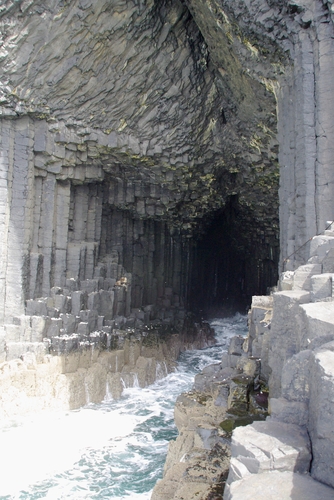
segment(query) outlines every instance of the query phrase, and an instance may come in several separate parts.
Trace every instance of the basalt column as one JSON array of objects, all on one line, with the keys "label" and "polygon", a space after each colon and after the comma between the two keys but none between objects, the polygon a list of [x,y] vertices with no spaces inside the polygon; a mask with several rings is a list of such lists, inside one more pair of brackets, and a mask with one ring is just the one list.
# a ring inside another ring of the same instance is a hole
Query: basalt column
[{"label": "basalt column", "polygon": [[[151,304],[156,308],[169,310],[173,306],[184,305],[184,293],[188,277],[184,268],[185,246],[180,235],[171,235],[168,225],[164,222],[147,219],[134,218],[127,212],[121,211],[108,203],[103,207],[102,218],[101,252],[100,259],[107,270],[111,258],[116,256],[120,264],[127,272],[124,281],[131,292],[131,304],[133,308],[140,308]],[[126,315],[130,315],[130,309],[127,309]]]},{"label": "basalt column", "polygon": [[229,6],[178,0],[144,1],[75,0],[71,3],[55,0],[50,4],[37,0],[33,2],[6,2],[0,13],[1,42],[0,95],[1,138],[0,281],[1,357],[8,360],[35,349],[57,352],[60,345],[76,346],[95,341],[95,331],[110,337],[122,330],[157,324],[181,328],[186,312],[218,307],[233,298],[232,302],[244,301],[273,283],[278,243],[278,155],[275,83],[283,68],[290,67],[289,57],[276,41],[251,32]]}]

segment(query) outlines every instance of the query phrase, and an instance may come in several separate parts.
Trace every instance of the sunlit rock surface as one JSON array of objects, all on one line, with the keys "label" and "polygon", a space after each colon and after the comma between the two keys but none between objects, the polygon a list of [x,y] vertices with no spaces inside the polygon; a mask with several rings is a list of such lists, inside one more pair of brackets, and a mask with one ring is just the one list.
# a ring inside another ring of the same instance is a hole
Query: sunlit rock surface
[{"label": "sunlit rock surface", "polygon": [[102,347],[88,343],[67,351],[61,350],[57,353],[46,354],[42,351],[36,352],[29,351],[17,358],[0,364],[0,416],[4,419],[35,413],[45,410],[62,410],[75,409],[90,403],[98,403],[105,399],[118,399],[125,388],[135,386],[143,388],[164,377],[173,370],[180,352],[186,349],[199,349],[214,344],[214,339],[210,328],[203,326],[195,334],[186,336],[157,329],[144,330],[139,334],[119,331],[113,335],[112,345]]},{"label": "sunlit rock surface", "polygon": [[[115,337],[140,334],[145,327],[167,328],[170,334],[186,331],[189,309],[199,314],[219,306],[245,306],[254,294],[260,295],[276,283],[279,246],[282,271],[290,271],[273,300],[274,313],[271,320],[269,304],[262,304],[258,312],[261,325],[250,334],[249,348],[264,358],[264,369],[277,410],[290,418],[289,424],[305,423],[318,384],[303,385],[302,350],[316,380],[331,383],[330,348],[323,354],[323,343],[332,341],[331,288],[333,234],[325,233],[310,242],[310,238],[324,231],[334,216],[333,122],[333,36],[332,3],[324,0],[303,0],[293,3],[283,0],[213,0],[115,1],[7,0],[0,7],[1,48],[0,53],[0,359],[5,369],[14,359],[37,359],[37,363],[51,354],[71,355],[84,348],[111,351]],[[320,453],[331,454],[332,431],[311,412],[309,427],[315,455],[313,476],[332,485],[332,475]],[[331,413],[329,401],[321,399],[323,414]],[[294,408],[286,403],[295,389]],[[292,416],[299,407],[299,421]],[[228,360],[237,362],[232,351]],[[280,379],[285,366],[286,379]]]},{"label": "sunlit rock surface", "polygon": [[280,499],[288,500],[292,498],[302,498],[306,500],[314,500],[321,498],[324,500],[330,500],[333,496],[333,490],[307,476],[291,472],[264,472],[264,473],[253,475],[246,480],[241,480],[232,484],[231,488],[224,496],[224,500],[251,500],[255,497],[264,500],[271,496],[279,495]]},{"label": "sunlit rock surface", "polygon": [[[266,345],[265,368],[260,377],[269,384],[269,420],[236,430],[232,438],[232,455],[227,487],[224,494],[224,499],[250,498],[254,491],[264,495],[277,490],[281,498],[303,497],[313,499],[330,497],[334,495],[334,477],[332,465],[334,454],[334,436],[331,422],[334,411],[333,350],[333,261],[331,250],[334,225],[330,224],[327,230],[319,236],[315,236],[311,241],[308,261],[293,272],[285,272],[279,282],[279,290],[270,297],[254,297],[250,316],[250,327],[247,347],[251,357],[258,356]],[[304,445],[293,441],[298,437],[306,440]],[[276,469],[275,474],[265,475],[263,471]],[[304,475],[290,475],[296,471]],[[279,436],[277,448],[273,445]]]},{"label": "sunlit rock surface", "polygon": [[245,306],[253,293],[262,293],[276,281],[278,254],[278,152],[275,89],[266,79],[281,74],[281,65],[291,65],[290,56],[271,38],[265,61],[244,34],[231,31],[233,12],[199,11],[195,2],[188,5],[177,0],[161,2],[109,1],[42,2],[38,0],[6,2],[1,6],[0,131],[1,150],[0,219],[0,361],[9,361],[34,351],[37,360],[45,354],[67,353],[86,345],[109,349],[113,336],[139,332],[146,325],[169,327],[171,332],[182,333],[189,309],[200,314],[225,302],[228,307]]}]

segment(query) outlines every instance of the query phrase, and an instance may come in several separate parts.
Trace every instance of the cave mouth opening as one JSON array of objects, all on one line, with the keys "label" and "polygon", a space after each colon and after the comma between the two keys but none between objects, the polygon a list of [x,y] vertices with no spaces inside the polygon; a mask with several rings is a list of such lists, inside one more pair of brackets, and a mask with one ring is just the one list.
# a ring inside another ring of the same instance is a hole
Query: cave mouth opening
[{"label": "cave mouth opening", "polygon": [[194,313],[196,317],[230,316],[238,311],[245,313],[254,295],[265,295],[277,282],[279,243],[277,237],[277,227],[273,225],[273,219],[250,209],[240,203],[238,195],[232,195],[226,201],[224,208],[208,213],[206,218],[198,221],[197,233],[182,232],[173,220],[138,215],[128,201],[124,210],[126,197],[135,203],[133,183],[114,183],[109,179],[100,184],[65,186],[71,191],[68,228],[70,241],[67,264],[67,278],[76,279],[84,284],[86,280],[99,279],[108,292],[111,285],[115,296],[112,315],[128,317],[140,309],[151,308],[151,318],[173,322],[181,310]]},{"label": "cave mouth opening", "polygon": [[250,306],[253,295],[266,295],[271,287],[276,285],[278,277],[277,273],[279,252],[277,239],[268,239],[259,229],[258,220],[245,221],[236,196],[232,196],[224,208],[214,213],[211,218],[204,233],[200,236],[195,245],[191,272],[189,280],[188,306],[190,310],[204,317],[224,316],[233,314],[237,312],[245,313]]}]

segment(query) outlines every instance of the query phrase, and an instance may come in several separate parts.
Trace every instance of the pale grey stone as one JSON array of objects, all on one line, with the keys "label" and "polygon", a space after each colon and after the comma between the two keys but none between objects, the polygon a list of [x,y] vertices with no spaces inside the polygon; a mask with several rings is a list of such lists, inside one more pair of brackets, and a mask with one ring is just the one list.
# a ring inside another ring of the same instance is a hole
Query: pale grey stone
[{"label": "pale grey stone", "polygon": [[7,343],[20,342],[21,334],[21,325],[16,325],[8,324],[4,326],[4,327],[6,334],[6,341]]},{"label": "pale grey stone", "polygon": [[243,349],[243,345],[245,340],[244,337],[240,336],[234,336],[236,337],[232,337],[228,350],[229,360],[229,366],[233,368],[236,368],[241,356],[245,355],[245,353]]},{"label": "pale grey stone", "polygon": [[47,315],[47,308],[46,301],[44,300],[28,300],[26,304],[26,314],[30,316],[37,315],[44,316],[42,315]]},{"label": "pale grey stone", "polygon": [[313,353],[310,377],[310,389],[309,420],[308,427],[312,443],[312,450],[313,456],[311,473],[314,478],[331,486],[334,487],[334,471],[332,466],[334,458],[334,431],[332,423],[332,416],[334,412],[334,342],[330,342]]},{"label": "pale grey stone", "polygon": [[323,273],[334,273],[334,248],[331,248],[326,254],[322,261],[322,265]]},{"label": "pale grey stone", "polygon": [[80,315],[80,311],[84,309],[86,305],[87,299],[87,295],[81,291],[76,291],[71,294],[72,300],[72,311],[71,311],[73,315],[78,316]]},{"label": "pale grey stone", "polygon": [[322,273],[324,274],[312,276],[311,281],[311,301],[314,302],[324,299],[328,297],[332,297],[332,273]]},{"label": "pale grey stone", "polygon": [[224,500],[267,500],[270,498],[276,498],[282,500],[301,500],[332,500],[334,493],[333,489],[313,479],[307,475],[303,475],[289,471],[281,472],[274,471],[270,472],[264,472],[260,474],[253,474],[241,480],[235,482],[227,486],[224,493]]},{"label": "pale grey stone", "polygon": [[321,264],[308,264],[299,267],[294,273],[293,280],[293,290],[306,290],[310,291],[312,289],[311,278],[314,275],[320,274],[322,270]]},{"label": "pale grey stone", "polygon": [[300,349],[314,349],[331,340],[334,340],[334,302],[318,302],[301,305],[302,317],[304,323],[304,327],[300,332],[299,339],[300,337],[299,343]]},{"label": "pale grey stone", "polygon": [[329,251],[334,248],[334,237],[332,237],[324,235],[313,236],[311,243],[310,250],[310,255],[317,255],[320,260],[320,262],[325,258],[328,252]]},{"label": "pale grey stone", "polygon": [[46,353],[45,348],[45,344],[36,342],[32,343],[28,342],[7,342],[6,345],[6,361],[17,359],[24,355],[25,353],[30,352],[34,353],[36,358],[37,363],[42,363]]},{"label": "pale grey stone", "polygon": [[231,454],[253,474],[257,474],[262,472],[275,470],[284,471],[291,471],[305,473],[309,470],[311,459],[311,449],[308,435],[305,429],[296,425],[271,420],[263,422],[256,422],[245,427],[237,427],[233,432],[231,446]]},{"label": "pale grey stone", "polygon": [[63,327],[63,324],[62,319],[58,318],[51,318],[51,320],[48,326],[47,330],[46,335],[48,338],[52,338],[56,336],[59,336],[61,328]]},{"label": "pale grey stone", "polygon": [[305,330],[304,319],[301,313],[301,305],[309,302],[310,296],[309,292],[301,290],[292,290],[279,292],[273,294],[273,313],[270,331],[270,344],[268,361],[271,372],[269,380],[269,386],[271,397],[280,397],[281,393],[281,376],[284,364],[289,359],[301,349],[308,349],[308,343],[304,344]]},{"label": "pale grey stone", "polygon": [[65,333],[70,335],[76,331],[76,327],[78,322],[77,317],[72,314],[71,314],[65,313],[67,314],[62,314],[61,313],[60,318],[62,321],[62,325]]},{"label": "pale grey stone", "polygon": [[309,398],[309,382],[311,350],[304,350],[295,355],[286,362],[283,367],[281,380],[282,390],[282,397],[290,401],[308,402]]},{"label": "pale grey stone", "polygon": [[99,313],[104,316],[106,320],[111,320],[114,316],[113,312],[114,306],[114,291],[112,290],[109,291],[103,290],[99,292],[100,298],[100,306]]},{"label": "pale grey stone", "polygon": [[0,363],[2,363],[6,361],[6,332],[4,327],[0,327]]},{"label": "pale grey stone", "polygon": [[284,398],[269,398],[269,405],[268,409],[271,419],[280,421],[301,426],[306,426],[308,423],[308,403],[299,401],[291,401]]},{"label": "pale grey stone", "polygon": [[46,336],[47,327],[50,320],[47,318],[39,316],[32,316],[31,319],[31,341],[34,342],[42,342],[44,337]]},{"label": "pale grey stone", "polygon": [[89,323],[87,322],[79,322],[77,326],[77,333],[81,336],[88,336],[90,332],[89,325]]},{"label": "pale grey stone", "polygon": [[98,313],[96,312],[98,311],[86,309],[88,310],[84,310],[80,311],[80,315],[81,321],[88,324],[89,328],[89,332],[93,332],[97,327]]}]

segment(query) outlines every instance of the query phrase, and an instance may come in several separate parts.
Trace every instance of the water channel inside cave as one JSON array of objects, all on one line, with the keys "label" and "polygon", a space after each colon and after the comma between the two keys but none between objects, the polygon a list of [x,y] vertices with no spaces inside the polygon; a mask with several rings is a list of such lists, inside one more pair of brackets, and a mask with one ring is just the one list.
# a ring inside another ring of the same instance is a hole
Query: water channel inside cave
[{"label": "water channel inside cave", "polygon": [[173,408],[177,396],[191,388],[195,374],[209,364],[219,361],[223,351],[227,348],[230,337],[239,334],[246,335],[246,317],[238,314],[233,317],[210,321],[216,332],[217,345],[201,350],[184,352],[180,357],[176,371],[161,379],[151,386],[144,389],[136,387],[126,389],[120,400],[109,400],[74,411],[53,413],[42,413],[32,418],[18,419],[2,424],[0,431],[1,444],[0,465],[1,475],[0,500],[35,500],[39,499],[56,500],[110,499],[149,500],[153,486],[161,477],[169,440],[175,438],[177,433],[173,419]]}]

